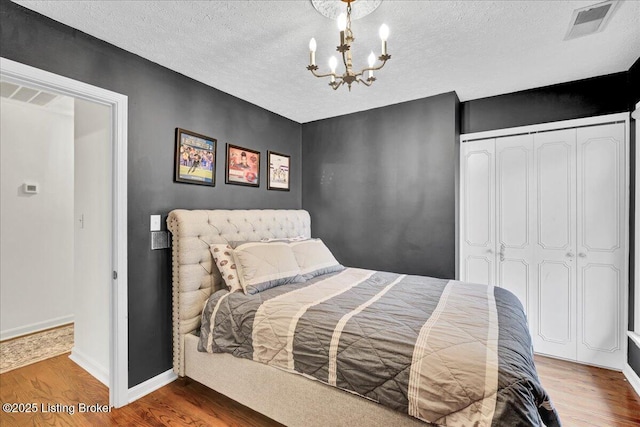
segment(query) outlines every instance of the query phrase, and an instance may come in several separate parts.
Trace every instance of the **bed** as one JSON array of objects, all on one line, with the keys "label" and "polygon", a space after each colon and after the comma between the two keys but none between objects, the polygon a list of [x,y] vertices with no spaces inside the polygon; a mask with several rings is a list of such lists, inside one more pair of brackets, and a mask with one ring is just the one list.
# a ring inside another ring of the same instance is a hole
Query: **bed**
[{"label": "bed", "polygon": [[[533,362],[530,339],[522,307],[516,297],[504,289],[446,280],[350,268],[318,270],[312,275],[295,275],[298,279],[248,295],[241,292],[229,293],[213,258],[210,246],[229,244],[311,238],[310,216],[305,210],[173,210],[167,220],[172,236],[173,322],[173,368],[178,376],[187,376],[287,426],[423,426],[429,423],[440,425],[560,425],[557,414],[538,379]],[[370,372],[359,371],[352,362],[357,356],[368,360]],[[377,335],[390,335],[390,342],[379,343]],[[391,373],[387,380],[380,375],[383,370]],[[264,313],[276,313],[271,319]],[[220,343],[230,343],[226,350]]]}]

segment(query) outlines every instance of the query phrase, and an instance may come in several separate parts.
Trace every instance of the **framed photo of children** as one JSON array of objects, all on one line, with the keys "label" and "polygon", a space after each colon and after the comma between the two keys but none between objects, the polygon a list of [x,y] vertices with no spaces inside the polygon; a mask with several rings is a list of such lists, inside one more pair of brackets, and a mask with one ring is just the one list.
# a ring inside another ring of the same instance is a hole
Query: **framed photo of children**
[{"label": "framed photo of children", "polygon": [[215,186],[216,164],[216,154],[217,140],[209,137],[182,129],[176,127],[175,177],[176,182],[204,185]]},{"label": "framed photo of children", "polygon": [[248,186],[259,187],[260,171],[260,152],[226,143],[226,167],[225,182],[229,184],[244,185]]},{"label": "framed photo of children", "polygon": [[269,170],[268,181],[268,190],[290,191],[290,156],[270,151],[268,151]]}]

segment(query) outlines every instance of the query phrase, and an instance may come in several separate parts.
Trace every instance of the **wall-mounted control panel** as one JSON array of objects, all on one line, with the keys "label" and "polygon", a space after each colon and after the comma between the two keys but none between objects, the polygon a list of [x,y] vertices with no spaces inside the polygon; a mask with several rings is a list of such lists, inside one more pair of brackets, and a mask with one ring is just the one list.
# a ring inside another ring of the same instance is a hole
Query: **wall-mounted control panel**
[{"label": "wall-mounted control panel", "polygon": [[166,249],[170,247],[169,233],[165,231],[151,231],[151,249],[153,250]]}]

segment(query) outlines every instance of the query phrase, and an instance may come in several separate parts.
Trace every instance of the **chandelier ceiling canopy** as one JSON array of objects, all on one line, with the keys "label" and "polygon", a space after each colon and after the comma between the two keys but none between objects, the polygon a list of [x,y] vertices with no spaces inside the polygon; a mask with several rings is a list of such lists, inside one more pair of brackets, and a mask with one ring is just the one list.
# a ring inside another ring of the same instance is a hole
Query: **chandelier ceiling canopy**
[{"label": "chandelier ceiling canopy", "polygon": [[[343,0],[311,0],[312,5],[319,13],[328,18],[334,20],[342,13],[345,13],[345,6]],[[383,0],[357,0],[352,2],[352,20],[357,20],[366,16],[375,11],[379,7]]]}]

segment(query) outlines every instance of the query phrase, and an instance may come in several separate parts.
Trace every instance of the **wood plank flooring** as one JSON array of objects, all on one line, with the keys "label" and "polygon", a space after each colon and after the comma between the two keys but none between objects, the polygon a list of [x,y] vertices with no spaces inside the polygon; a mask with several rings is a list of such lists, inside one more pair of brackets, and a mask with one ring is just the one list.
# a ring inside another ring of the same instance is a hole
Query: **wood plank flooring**
[{"label": "wood plank flooring", "polygon": [[543,386],[550,396],[560,415],[561,420],[565,426],[640,426],[640,398],[635,392],[622,373],[600,368],[544,357],[536,355],[535,360],[537,370]]},{"label": "wood plank flooring", "polygon": [[[107,413],[78,412],[79,403],[90,405],[108,405],[108,389],[70,360],[66,354],[57,357],[0,375],[0,397],[2,403],[36,403],[37,413],[23,414],[0,412],[0,426],[216,426],[278,426],[281,425],[191,380],[180,379],[122,408],[114,409]],[[538,356],[536,362],[543,385],[551,397],[565,426],[640,426],[640,399],[621,373]],[[72,416],[62,405],[75,408]],[[63,412],[51,412],[57,408]]]}]

